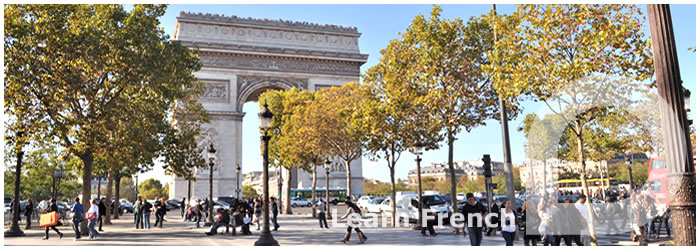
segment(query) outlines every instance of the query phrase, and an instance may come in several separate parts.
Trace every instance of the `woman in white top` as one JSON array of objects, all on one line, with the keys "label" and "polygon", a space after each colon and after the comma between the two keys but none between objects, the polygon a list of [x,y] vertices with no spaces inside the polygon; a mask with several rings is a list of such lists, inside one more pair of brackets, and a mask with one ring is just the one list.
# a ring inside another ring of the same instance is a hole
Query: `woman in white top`
[{"label": "woman in white top", "polygon": [[97,199],[93,199],[91,203],[91,206],[87,213],[86,218],[90,219],[89,220],[88,224],[89,232],[89,239],[94,239],[97,237],[98,233],[95,229],[94,227],[97,221],[97,218],[99,218],[99,209],[97,205]]},{"label": "woman in white top", "polygon": [[360,221],[361,215],[361,211],[357,205],[351,202],[350,197],[347,197],[345,203],[348,209],[345,215],[338,219],[339,221],[347,218],[347,223],[348,227],[344,239],[340,242],[346,243],[348,242],[352,232],[353,226],[360,239],[360,245],[366,241],[367,237],[359,228]]},{"label": "woman in white top", "polygon": [[517,224],[515,214],[512,208],[510,200],[506,200],[503,205],[501,213],[502,223],[502,236],[506,242],[506,246],[513,246],[513,243],[516,230],[516,226]]}]

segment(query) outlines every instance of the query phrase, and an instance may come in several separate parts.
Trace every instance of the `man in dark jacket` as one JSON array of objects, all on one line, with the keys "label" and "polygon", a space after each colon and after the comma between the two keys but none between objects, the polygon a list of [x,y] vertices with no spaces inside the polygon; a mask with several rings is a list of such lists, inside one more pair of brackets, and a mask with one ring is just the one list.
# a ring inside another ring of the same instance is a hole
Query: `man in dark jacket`
[{"label": "man in dark jacket", "polygon": [[99,204],[98,203],[99,216],[98,220],[99,224],[98,232],[103,232],[102,227],[103,223],[103,219],[106,213],[105,198],[101,198]]},{"label": "man in dark jacket", "polygon": [[475,196],[471,193],[467,193],[467,202],[462,209],[461,213],[463,214],[465,222],[464,225],[463,235],[465,238],[468,231],[469,235],[471,246],[479,246],[483,237],[481,224],[481,219],[487,212],[485,207],[479,203],[475,201]]},{"label": "man in dark jacket", "polygon": [[182,217],[184,218],[186,205],[185,203],[186,199],[185,200],[184,196],[180,204],[181,216]]},{"label": "man in dark jacket", "polygon": [[25,229],[30,229],[31,227],[31,221],[34,208],[34,205],[31,199],[27,199],[27,204],[25,208],[24,214],[27,220],[27,224]]},{"label": "man in dark jacket", "polygon": [[155,227],[157,227],[162,228],[165,214],[166,214],[166,206],[165,202],[163,198],[159,199],[156,199],[155,203],[155,207],[156,211],[155,212],[156,220],[154,226]]},{"label": "man in dark jacket", "polygon": [[217,210],[218,216],[216,217],[218,217],[214,225],[212,226],[210,231],[204,233],[210,236],[216,234],[217,234],[217,230],[219,227],[228,225],[230,221],[230,217],[228,212],[227,212],[222,208],[218,208]]},{"label": "man in dark jacket", "polygon": [[278,207],[274,197],[271,197],[271,209],[273,217],[272,218],[272,222],[274,226],[274,227],[273,231],[277,231],[279,227],[279,225],[277,222],[278,211]]}]

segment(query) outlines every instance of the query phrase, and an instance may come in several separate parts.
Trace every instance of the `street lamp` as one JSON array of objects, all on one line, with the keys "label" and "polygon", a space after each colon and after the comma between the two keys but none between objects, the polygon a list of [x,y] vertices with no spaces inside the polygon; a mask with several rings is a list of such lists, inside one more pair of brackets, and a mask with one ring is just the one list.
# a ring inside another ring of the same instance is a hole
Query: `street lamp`
[{"label": "street lamp", "polygon": [[53,199],[56,199],[57,197],[57,179],[60,179],[65,177],[65,170],[59,169],[55,169],[53,173]]},{"label": "street lamp", "polygon": [[210,169],[209,182],[209,200],[207,206],[208,204],[208,214],[207,221],[204,226],[208,226],[212,224],[213,224],[213,171],[215,163],[216,157],[216,150],[214,147],[213,142],[209,147],[208,152],[208,156]]},{"label": "street lamp", "polygon": [[239,177],[240,177],[241,168],[239,164],[237,164],[236,171],[236,191],[237,199],[240,199],[240,187],[239,185],[240,181]]},{"label": "street lamp", "polygon": [[326,215],[329,220],[331,218],[330,213],[329,188],[329,175],[331,164],[330,158],[327,158],[324,165],[325,170],[326,184],[325,198],[326,204],[325,203],[326,209]]},{"label": "street lamp", "polygon": [[421,171],[420,164],[421,160],[420,155],[422,154],[423,148],[422,144],[418,143],[412,147],[412,151],[416,156],[416,160],[415,158],[416,164],[417,177],[418,185],[418,210],[419,214],[418,219],[419,227],[423,229],[423,222],[422,220],[423,216],[422,203],[423,205],[422,196],[422,188]]},{"label": "street lamp", "polygon": [[630,189],[629,192],[631,193],[632,190],[634,190],[633,179],[632,173],[632,169],[631,165],[632,165],[631,157],[626,154],[625,155],[625,163],[627,167],[629,180],[629,185]]},{"label": "street lamp", "polygon": [[279,246],[278,242],[273,237],[270,231],[269,210],[269,190],[268,183],[269,179],[268,170],[268,143],[271,138],[267,133],[271,126],[273,114],[268,108],[267,102],[265,103],[262,110],[258,115],[260,122],[260,129],[263,130],[263,134],[261,138],[263,142],[263,221],[264,219],[263,229],[259,238],[254,244],[256,246]]},{"label": "street lamp", "polygon": [[[22,144],[18,146],[17,158],[17,162],[15,174],[14,197],[14,203],[11,204],[13,212],[12,215],[12,221],[10,229],[4,232],[4,237],[12,237],[25,236],[24,232],[20,229],[19,224],[20,211],[19,210],[20,181],[22,160],[24,153],[22,150]],[[16,133],[16,140],[20,141],[24,134],[23,130]]]}]

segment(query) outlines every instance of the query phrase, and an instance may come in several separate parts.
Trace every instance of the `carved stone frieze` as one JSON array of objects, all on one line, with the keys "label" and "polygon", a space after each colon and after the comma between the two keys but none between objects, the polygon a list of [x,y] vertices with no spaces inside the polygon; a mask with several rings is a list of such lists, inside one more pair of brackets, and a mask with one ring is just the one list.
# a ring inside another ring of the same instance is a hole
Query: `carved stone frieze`
[{"label": "carved stone frieze", "polygon": [[336,75],[351,76],[359,76],[361,63],[324,60],[312,60],[278,57],[261,56],[234,54],[210,53],[202,52],[199,56],[204,67],[227,68],[266,71],[306,73]]},{"label": "carved stone frieze", "polygon": [[199,79],[207,84],[204,93],[200,98],[201,101],[211,102],[228,103],[230,102],[229,91],[230,93],[230,82],[227,80]]}]

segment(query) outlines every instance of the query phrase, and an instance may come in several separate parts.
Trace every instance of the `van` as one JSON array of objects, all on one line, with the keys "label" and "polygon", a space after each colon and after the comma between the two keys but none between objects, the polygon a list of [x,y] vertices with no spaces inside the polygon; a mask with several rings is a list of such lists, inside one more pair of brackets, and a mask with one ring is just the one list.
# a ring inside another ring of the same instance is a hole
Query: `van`
[{"label": "van", "polygon": [[[415,192],[402,192],[397,194],[396,203],[396,214],[400,222],[402,222],[407,219],[409,223],[418,223],[418,209],[419,203],[417,199],[418,197]],[[423,214],[433,216],[437,219],[440,215],[444,221],[448,221],[452,213],[451,207],[448,204],[439,194],[427,194],[422,196],[422,200],[427,200],[430,207],[430,209],[424,209]]]}]

